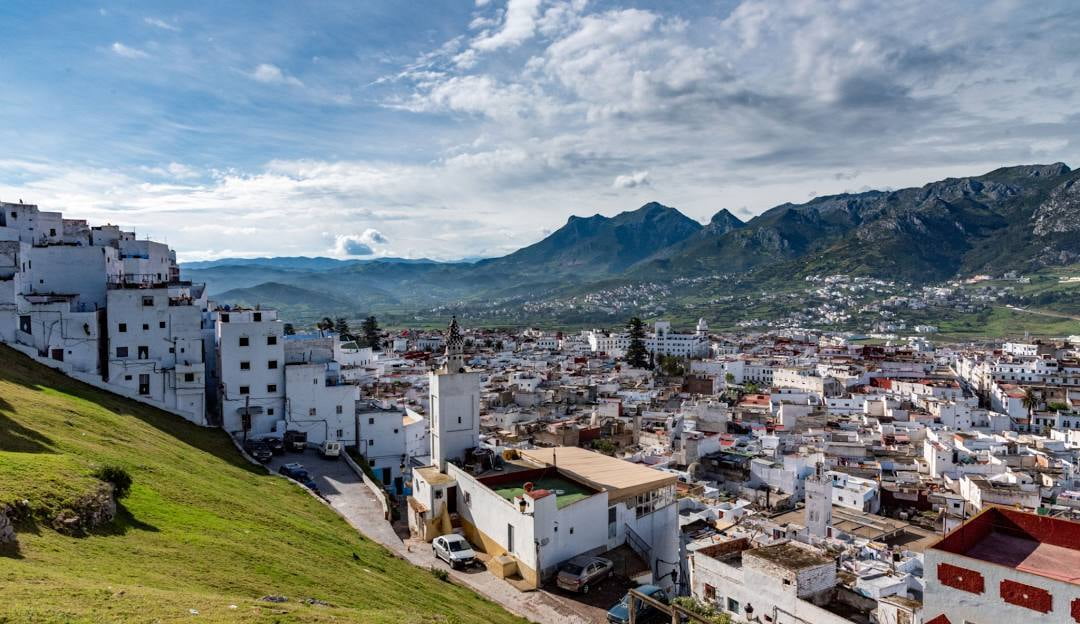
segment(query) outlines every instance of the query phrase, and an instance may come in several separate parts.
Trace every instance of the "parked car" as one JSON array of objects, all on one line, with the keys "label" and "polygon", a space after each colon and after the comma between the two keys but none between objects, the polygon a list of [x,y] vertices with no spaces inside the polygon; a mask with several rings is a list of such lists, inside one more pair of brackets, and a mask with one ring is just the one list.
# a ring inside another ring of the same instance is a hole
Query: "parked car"
[{"label": "parked car", "polygon": [[[617,604],[610,608],[607,614],[608,622],[612,624],[628,624],[630,620],[630,596],[629,591]],[[644,585],[635,588],[638,592],[665,604],[669,604],[669,599],[664,589],[654,585]],[[638,599],[636,606],[635,620],[640,622],[643,617],[656,613],[656,608]]]},{"label": "parked car", "polygon": [[296,430],[287,430],[284,435],[283,444],[287,450],[295,452],[302,452],[306,449],[307,441],[307,434],[308,433]]},{"label": "parked car", "polygon": [[589,593],[590,588],[601,582],[612,574],[614,565],[611,560],[600,557],[578,556],[567,561],[560,566],[556,581],[558,587],[570,591],[579,592],[583,594]]},{"label": "parked car", "polygon": [[320,454],[325,458],[339,457],[341,451],[341,443],[336,441],[324,441],[319,448]]},{"label": "parked car", "polygon": [[275,455],[285,454],[285,448],[283,438],[271,435],[259,438],[259,440],[265,443]]},{"label": "parked car", "polygon": [[436,538],[432,544],[433,552],[436,557],[445,561],[454,569],[471,565],[476,560],[476,554],[466,539],[460,535],[454,534],[448,534]]},{"label": "parked car", "polygon": [[270,446],[261,440],[249,439],[244,444],[244,448],[246,452],[258,461],[264,463],[269,462],[273,456],[273,452]]},{"label": "parked car", "polygon": [[305,481],[310,479],[310,476],[302,464],[296,463],[290,463],[280,466],[278,473],[294,479],[302,483]]}]

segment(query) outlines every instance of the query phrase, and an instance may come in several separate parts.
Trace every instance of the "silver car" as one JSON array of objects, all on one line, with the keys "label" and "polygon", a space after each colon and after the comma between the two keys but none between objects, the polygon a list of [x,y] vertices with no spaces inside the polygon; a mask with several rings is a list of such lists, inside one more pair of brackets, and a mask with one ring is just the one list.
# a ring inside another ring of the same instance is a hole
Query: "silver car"
[{"label": "silver car", "polygon": [[476,555],[467,540],[462,536],[455,534],[447,534],[436,538],[432,544],[434,554],[437,558],[445,560],[453,568],[466,567],[474,563]]},{"label": "silver car", "polygon": [[560,566],[557,578],[557,586],[566,590],[588,594],[590,587],[599,583],[611,575],[613,571],[613,561],[600,557],[579,556],[571,559]]}]

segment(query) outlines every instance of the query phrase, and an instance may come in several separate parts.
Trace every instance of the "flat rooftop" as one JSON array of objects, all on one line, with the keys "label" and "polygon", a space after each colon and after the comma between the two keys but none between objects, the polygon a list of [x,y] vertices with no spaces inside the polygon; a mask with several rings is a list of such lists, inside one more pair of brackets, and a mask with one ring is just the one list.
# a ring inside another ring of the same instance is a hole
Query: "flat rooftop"
[{"label": "flat rooftop", "polygon": [[990,507],[944,537],[931,548],[1007,567],[1054,580],[1080,585],[1080,523],[1058,518],[1046,517],[1001,507]]},{"label": "flat rooftop", "polygon": [[798,570],[825,565],[835,565],[835,560],[809,547],[802,547],[791,541],[782,543],[755,548],[743,551],[743,557],[758,557],[790,570]]},{"label": "flat rooftop", "polygon": [[545,490],[556,497],[557,508],[561,509],[595,494],[597,491],[573,480],[556,473],[535,478],[530,478],[527,473],[522,472],[521,477],[502,483],[494,484],[489,486],[493,491],[509,501],[521,496],[525,493],[524,485],[530,481],[533,485],[533,491]]}]

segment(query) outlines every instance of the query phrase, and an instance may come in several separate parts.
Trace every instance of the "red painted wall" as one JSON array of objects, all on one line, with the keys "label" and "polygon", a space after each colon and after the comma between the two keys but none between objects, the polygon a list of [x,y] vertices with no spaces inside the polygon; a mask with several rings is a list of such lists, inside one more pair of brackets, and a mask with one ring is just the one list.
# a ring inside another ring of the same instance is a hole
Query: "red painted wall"
[{"label": "red painted wall", "polygon": [[938,580],[944,585],[973,593],[980,594],[985,591],[985,580],[981,573],[946,563],[939,563],[937,571]]}]

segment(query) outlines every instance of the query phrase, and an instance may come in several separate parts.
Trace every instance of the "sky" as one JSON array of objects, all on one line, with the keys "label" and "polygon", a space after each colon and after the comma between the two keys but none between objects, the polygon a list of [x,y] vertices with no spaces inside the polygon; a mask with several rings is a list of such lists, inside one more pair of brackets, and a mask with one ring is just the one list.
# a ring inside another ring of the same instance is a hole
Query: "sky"
[{"label": "sky", "polygon": [[585,0],[353,1],[77,2],[10,0],[0,5],[5,43],[0,65],[0,200],[30,202],[73,218],[118,224],[174,246],[181,260],[263,256],[320,255],[342,258],[398,257],[452,259],[501,255],[541,239],[572,216],[613,215],[657,200],[703,222],[724,207],[745,219],[783,202],[802,203],[818,195],[918,185],[951,176],[976,175],[1004,165],[1058,162],[1080,167],[1080,4],[1073,0],[1017,1],[738,0],[651,2]]}]

